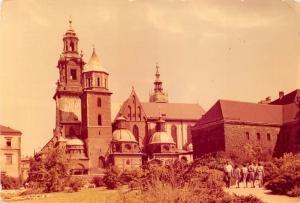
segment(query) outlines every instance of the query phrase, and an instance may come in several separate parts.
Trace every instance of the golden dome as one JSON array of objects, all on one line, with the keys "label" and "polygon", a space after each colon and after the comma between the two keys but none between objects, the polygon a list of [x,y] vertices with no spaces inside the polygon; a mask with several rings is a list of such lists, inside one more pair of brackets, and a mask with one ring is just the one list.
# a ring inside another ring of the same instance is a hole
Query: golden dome
[{"label": "golden dome", "polygon": [[173,140],[172,136],[170,135],[166,132],[157,132],[153,134],[150,140],[149,144],[175,144],[175,142]]},{"label": "golden dome", "polygon": [[101,72],[108,73],[105,69],[101,64],[99,59],[96,54],[95,49],[96,48],[93,48],[93,52],[91,57],[88,62],[84,67],[84,72],[93,71],[97,71]]},{"label": "golden dome", "polygon": [[66,139],[67,141],[67,145],[70,146],[83,146],[84,144],[84,143],[81,139],[75,138],[71,138],[73,139]]},{"label": "golden dome", "polygon": [[134,136],[131,132],[132,131],[130,131],[126,129],[118,129],[113,132],[112,141],[123,142],[137,142]]}]

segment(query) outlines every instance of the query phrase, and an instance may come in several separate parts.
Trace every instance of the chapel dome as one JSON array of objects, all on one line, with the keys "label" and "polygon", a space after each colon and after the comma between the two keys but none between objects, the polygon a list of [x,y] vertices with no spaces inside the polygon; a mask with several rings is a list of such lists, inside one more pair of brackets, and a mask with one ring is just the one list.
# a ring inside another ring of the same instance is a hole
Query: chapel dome
[{"label": "chapel dome", "polygon": [[112,141],[119,142],[137,142],[133,134],[127,129],[118,129],[113,132]]},{"label": "chapel dome", "polygon": [[75,138],[70,138],[72,139],[67,139],[67,143],[66,141],[67,146],[83,146],[84,144],[84,143],[81,139]]},{"label": "chapel dome", "polygon": [[166,132],[155,132],[152,136],[150,140],[149,144],[175,144],[175,143],[171,135],[170,135]]}]

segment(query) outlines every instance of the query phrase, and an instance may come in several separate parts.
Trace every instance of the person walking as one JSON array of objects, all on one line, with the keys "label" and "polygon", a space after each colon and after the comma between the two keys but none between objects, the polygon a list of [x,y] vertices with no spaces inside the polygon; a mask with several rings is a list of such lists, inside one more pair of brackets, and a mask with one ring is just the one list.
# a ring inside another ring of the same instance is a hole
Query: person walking
[{"label": "person walking", "polygon": [[239,184],[241,180],[241,169],[237,166],[239,165],[235,165],[233,173],[235,180],[235,181],[237,188],[239,188]]},{"label": "person walking", "polygon": [[228,188],[230,188],[232,175],[233,173],[233,168],[229,161],[227,161],[224,167],[224,173],[225,177],[224,177],[225,179],[227,189]]},{"label": "person walking", "polygon": [[258,163],[256,162],[255,161],[253,165],[254,171],[254,177],[253,184],[255,188],[255,183],[258,178],[257,170],[258,166]]},{"label": "person walking", "polygon": [[248,168],[246,164],[243,164],[243,166],[241,170],[242,176],[242,181],[245,189],[246,187],[247,189],[247,184],[248,172]]},{"label": "person walking", "polygon": [[255,175],[255,168],[253,163],[250,163],[249,167],[248,165],[249,180],[251,187],[254,188],[255,186],[254,187]]},{"label": "person walking", "polygon": [[261,188],[263,185],[264,172],[264,168],[262,164],[260,163],[258,163],[257,171],[257,175],[259,188]]}]

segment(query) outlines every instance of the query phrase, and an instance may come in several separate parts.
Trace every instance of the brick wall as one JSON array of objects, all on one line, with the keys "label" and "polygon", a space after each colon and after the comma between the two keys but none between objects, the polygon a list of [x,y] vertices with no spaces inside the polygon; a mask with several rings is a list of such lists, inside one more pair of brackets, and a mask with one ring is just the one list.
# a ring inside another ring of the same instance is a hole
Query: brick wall
[{"label": "brick wall", "polygon": [[224,130],[224,126],[221,122],[219,124],[208,126],[202,128],[194,129],[192,131],[192,136],[193,148],[194,158],[198,158],[204,154],[219,151],[224,151],[225,149]]},{"label": "brick wall", "polygon": [[278,135],[280,130],[280,127],[265,126],[257,125],[232,124],[227,124],[227,122],[224,126],[225,138],[225,151],[240,151],[240,148],[246,144],[250,144],[254,146],[258,146],[262,147],[262,149],[267,151],[272,154],[273,154],[274,149],[276,144]]}]

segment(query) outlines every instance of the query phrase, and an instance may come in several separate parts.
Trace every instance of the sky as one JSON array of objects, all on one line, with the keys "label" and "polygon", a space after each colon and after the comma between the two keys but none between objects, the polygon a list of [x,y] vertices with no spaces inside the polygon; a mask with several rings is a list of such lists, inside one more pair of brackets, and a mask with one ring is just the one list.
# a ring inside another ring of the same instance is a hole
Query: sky
[{"label": "sky", "polygon": [[300,2],[292,0],[177,0],[67,0],[2,0],[0,15],[0,124],[22,131],[22,155],[32,155],[33,151],[42,148],[52,136],[55,125],[55,103],[52,97],[55,92],[55,84],[58,79],[58,70],[56,66],[63,47],[62,38],[68,27],[68,18],[72,17],[73,27],[79,38],[79,48],[83,50],[84,58],[88,62],[94,44],[102,64],[110,73],[109,88],[112,92],[112,109],[114,114],[129,95],[133,85],[141,101],[146,101],[153,86],[156,62],[159,63],[163,87],[169,93],[169,102],[180,103],[199,103],[206,111],[219,99],[224,99],[257,102],[269,96],[273,99],[278,98],[278,91],[289,92],[300,87]]}]

